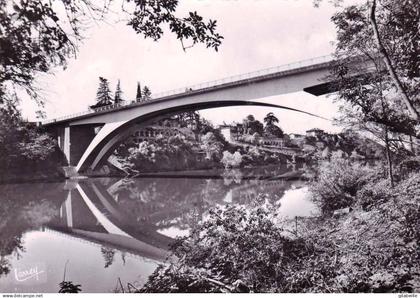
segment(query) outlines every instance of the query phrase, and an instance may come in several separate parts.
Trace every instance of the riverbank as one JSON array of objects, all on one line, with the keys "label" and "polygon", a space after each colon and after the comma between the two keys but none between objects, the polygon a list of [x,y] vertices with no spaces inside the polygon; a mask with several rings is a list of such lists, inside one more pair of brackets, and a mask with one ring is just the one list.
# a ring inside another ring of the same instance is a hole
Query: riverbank
[{"label": "riverbank", "polygon": [[[218,168],[192,170],[164,171],[150,172],[127,176],[127,175],[117,171],[89,173],[73,177],[66,177],[64,173],[63,167],[58,168],[54,171],[48,170],[28,174],[22,173],[18,175],[9,174],[2,177],[0,184],[19,183],[52,182],[61,182],[67,179],[85,179],[89,177],[105,177],[124,178],[128,177],[135,178],[193,178],[222,179],[233,176],[240,176],[241,179],[250,180],[254,179],[269,180],[284,179],[282,180],[304,179],[302,170],[296,170],[292,171],[284,164],[272,165],[261,166],[230,169]],[[301,168],[303,164],[297,164],[295,168]]]},{"label": "riverbank", "polygon": [[269,204],[263,194],[252,208],[235,205],[213,210],[205,221],[173,250],[174,254],[180,257],[180,261],[167,267],[160,268],[152,276],[140,292],[332,292],[418,292],[420,288],[420,194],[420,174],[417,169],[411,172],[401,172],[395,186],[391,186],[382,168],[363,165],[338,158],[320,166],[317,179],[309,185],[313,200],[322,211],[322,216],[297,220],[291,232],[285,235],[285,222],[276,217],[276,206]]},{"label": "riverbank", "polygon": [[0,185],[5,184],[15,184],[28,183],[47,182],[45,183],[54,182],[63,182],[66,178],[63,172],[58,169],[55,171],[45,171],[41,172],[21,173],[18,174],[8,173],[1,175],[0,180]]},{"label": "riverbank", "polygon": [[234,176],[241,173],[241,179],[248,179],[252,180],[256,179],[265,180],[270,180],[283,179],[288,180],[297,179],[301,178],[303,174],[303,170],[293,171],[288,171],[281,174],[273,175],[270,173],[265,173],[264,170],[282,169],[279,171],[284,171],[281,167],[269,166],[261,167],[234,169],[227,170],[225,169],[196,170],[167,172],[145,173],[140,174],[133,176],[138,178],[141,177],[149,177],[172,178],[198,178],[219,179],[223,179],[230,176]]}]

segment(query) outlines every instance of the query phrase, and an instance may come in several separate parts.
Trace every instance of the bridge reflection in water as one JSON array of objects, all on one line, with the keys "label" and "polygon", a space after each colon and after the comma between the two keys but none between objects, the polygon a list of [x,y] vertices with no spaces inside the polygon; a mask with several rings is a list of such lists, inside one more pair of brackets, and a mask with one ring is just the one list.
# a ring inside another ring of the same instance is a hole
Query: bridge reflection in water
[{"label": "bridge reflection in water", "polygon": [[48,229],[90,242],[103,245],[109,248],[125,251],[135,255],[158,261],[164,261],[168,254],[168,249],[174,238],[172,238],[157,232],[157,227],[145,221],[138,226],[136,219],[128,212],[124,211],[106,187],[98,181],[90,181],[88,182],[71,182],[66,185],[69,190],[66,200],[61,205],[59,219],[54,221],[48,225]]},{"label": "bridge reflection in water", "polygon": [[[233,204],[248,205],[255,202],[255,198],[260,194],[266,194],[265,198],[277,203],[281,202],[280,213],[291,216],[302,215],[302,210],[308,210],[312,208],[307,202],[299,201],[300,194],[289,196],[301,190],[304,183],[299,181],[269,180],[291,170],[285,167],[274,166],[256,169],[233,170],[222,174],[223,178],[217,179],[213,176],[196,178],[182,178],[146,177],[131,179],[103,178],[93,178],[77,181],[69,180],[65,183],[41,183],[6,185],[0,186],[0,276],[0,291],[9,292],[57,292],[58,284],[62,281],[64,267],[68,262],[66,279],[82,284],[83,292],[103,292],[112,291],[119,277],[124,282],[138,281],[138,287],[143,284],[159,263],[164,262],[169,254],[169,247],[176,237],[185,235],[208,215],[208,210],[216,205]],[[42,263],[48,272],[46,282],[16,283],[13,270],[23,270],[35,262]]]},{"label": "bridge reflection in water", "polygon": [[85,181],[68,181],[65,187],[68,191],[67,196],[59,210],[59,216],[49,223],[45,230],[52,231],[95,244],[101,245],[160,262],[164,262],[168,254],[169,246],[174,240],[175,236],[184,235],[204,217],[208,209],[216,205],[231,203],[248,204],[261,193],[270,194],[273,201],[279,199],[290,186],[291,182],[280,180],[271,181],[265,180],[256,180],[242,181],[236,175],[223,179],[179,179],[163,178],[159,182],[154,178],[150,178],[119,180],[108,178],[89,179]]}]

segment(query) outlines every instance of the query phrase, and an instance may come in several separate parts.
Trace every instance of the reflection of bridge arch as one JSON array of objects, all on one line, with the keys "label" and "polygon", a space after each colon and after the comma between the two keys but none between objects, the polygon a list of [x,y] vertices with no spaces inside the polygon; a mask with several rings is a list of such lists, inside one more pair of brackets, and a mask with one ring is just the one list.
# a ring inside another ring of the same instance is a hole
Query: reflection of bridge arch
[{"label": "reflection of bridge arch", "polygon": [[126,246],[123,242],[111,242],[109,241],[107,242],[102,239],[100,239],[93,234],[90,235],[86,233],[80,233],[80,231],[74,230],[64,229],[56,227],[45,227],[43,231],[59,235],[63,237],[78,241],[84,243],[100,248],[104,246],[104,244],[111,248],[124,251],[130,258],[140,259],[145,262],[153,262],[151,263],[161,262],[165,261],[167,257],[167,253],[165,252],[161,255],[149,255],[144,252],[144,250],[140,250],[135,248],[131,249]]},{"label": "reflection of bridge arch", "polygon": [[89,242],[96,243],[125,251],[159,261],[163,261],[168,255],[168,249],[173,239],[157,232],[157,228],[145,223],[140,226],[126,213],[119,209],[113,198],[101,184],[93,182],[88,184],[78,183],[75,184],[60,208],[60,221],[52,224],[49,228],[61,233],[85,240]]}]

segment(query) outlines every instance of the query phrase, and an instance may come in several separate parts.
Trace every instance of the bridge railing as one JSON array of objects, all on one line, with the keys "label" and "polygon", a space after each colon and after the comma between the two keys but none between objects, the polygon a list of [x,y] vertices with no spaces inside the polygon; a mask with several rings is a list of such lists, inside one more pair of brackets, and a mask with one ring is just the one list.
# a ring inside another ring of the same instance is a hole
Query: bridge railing
[{"label": "bridge railing", "polygon": [[166,91],[154,94],[153,98],[155,99],[178,94],[186,93],[197,90],[209,88],[221,85],[235,82],[253,78],[268,75],[299,68],[330,62],[334,59],[332,55],[325,55],[322,56],[300,61],[269,68],[264,69],[243,74],[235,75],[216,80],[206,82]]},{"label": "bridge railing", "polygon": [[314,65],[331,62],[333,58],[331,54],[291,63],[269,68],[264,69],[243,74],[235,75],[216,80],[206,82],[166,91],[153,94],[150,100],[142,102],[128,101],[124,101],[120,103],[108,105],[74,114],[63,116],[41,122],[44,124],[48,124],[63,120],[70,119],[90,114],[94,114],[100,112],[117,109],[118,108],[133,105],[140,105],[151,101],[160,99],[168,96],[179,95],[199,90],[206,89],[222,85],[263,76],[270,75],[282,72]]}]

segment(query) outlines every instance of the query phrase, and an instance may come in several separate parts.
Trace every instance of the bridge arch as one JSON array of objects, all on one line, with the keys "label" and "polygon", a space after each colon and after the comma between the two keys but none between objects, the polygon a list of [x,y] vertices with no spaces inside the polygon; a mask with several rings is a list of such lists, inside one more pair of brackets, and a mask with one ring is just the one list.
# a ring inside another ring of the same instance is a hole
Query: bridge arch
[{"label": "bridge arch", "polygon": [[94,137],[78,162],[76,168],[77,172],[90,171],[94,171],[113,151],[119,143],[131,133],[132,129],[135,125],[140,123],[145,124],[149,122],[158,120],[178,113],[190,111],[201,110],[220,107],[239,106],[251,106],[270,107],[278,109],[283,109],[301,113],[320,118],[320,116],[301,110],[292,108],[285,106],[266,103],[262,102],[234,100],[230,101],[209,101],[173,106],[163,109],[154,109],[152,104],[149,109],[139,110],[136,114],[125,120],[105,123],[99,131]]}]

